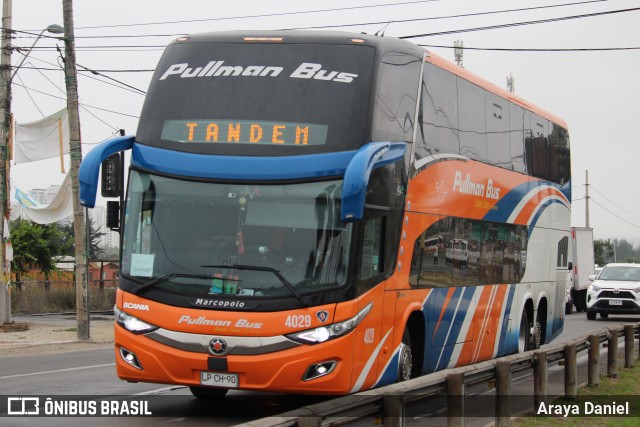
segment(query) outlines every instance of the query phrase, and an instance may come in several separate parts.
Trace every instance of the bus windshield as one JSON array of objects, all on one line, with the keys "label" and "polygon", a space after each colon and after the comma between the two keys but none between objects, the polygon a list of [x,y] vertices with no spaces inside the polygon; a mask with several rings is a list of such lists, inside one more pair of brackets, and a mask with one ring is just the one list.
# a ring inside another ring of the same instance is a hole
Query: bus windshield
[{"label": "bus windshield", "polygon": [[267,298],[292,296],[335,288],[344,284],[347,273],[351,235],[351,224],[341,224],[340,213],[341,181],[332,181],[278,185],[223,184],[188,181],[153,175],[133,170],[130,177],[122,258],[122,273],[141,285],[152,284],[154,289],[180,295],[195,296],[229,295]]},{"label": "bus windshield", "polygon": [[170,45],[160,61],[145,101],[136,137],[138,142],[183,151],[236,155],[296,155],[358,149],[365,141],[375,50],[371,45],[273,44],[190,42]]}]

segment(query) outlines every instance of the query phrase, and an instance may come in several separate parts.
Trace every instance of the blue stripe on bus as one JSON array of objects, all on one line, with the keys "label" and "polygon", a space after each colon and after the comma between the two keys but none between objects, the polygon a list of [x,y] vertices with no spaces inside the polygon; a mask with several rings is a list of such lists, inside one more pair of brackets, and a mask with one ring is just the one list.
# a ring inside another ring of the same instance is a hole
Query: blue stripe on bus
[{"label": "blue stripe on bus", "polygon": [[522,199],[531,191],[537,187],[546,186],[552,186],[561,193],[569,200],[571,200],[570,184],[564,186],[560,186],[546,181],[529,181],[531,182],[526,182],[514,188],[499,201],[496,204],[494,209],[487,213],[483,219],[486,221],[499,222],[506,222]]},{"label": "blue stripe on bus", "polygon": [[[517,344],[518,330],[514,328],[509,333],[509,320],[511,316],[511,311],[514,300],[515,290],[516,286],[512,285],[509,285],[509,292],[506,304],[505,312],[502,321],[502,327],[498,339],[500,340],[496,357],[499,357],[504,355],[511,354],[517,349]],[[516,322],[513,318],[511,322]],[[519,319],[517,319],[519,328]]]},{"label": "blue stripe on bus", "polygon": [[[426,340],[424,373],[446,368],[457,343],[462,343],[466,337],[467,331],[462,330],[463,323],[474,295],[475,287],[456,287],[440,320],[440,316],[449,288],[440,288],[433,290],[437,294],[430,297],[431,307],[427,316],[427,331],[428,335]],[[439,326],[434,332],[428,325]],[[462,331],[466,336],[459,336]]]},{"label": "blue stripe on bus", "polygon": [[147,170],[166,174],[196,178],[235,180],[278,180],[343,176],[356,151],[350,151],[309,155],[273,157],[241,156],[224,156],[200,154],[169,150],[140,144],[133,144],[131,165]]}]

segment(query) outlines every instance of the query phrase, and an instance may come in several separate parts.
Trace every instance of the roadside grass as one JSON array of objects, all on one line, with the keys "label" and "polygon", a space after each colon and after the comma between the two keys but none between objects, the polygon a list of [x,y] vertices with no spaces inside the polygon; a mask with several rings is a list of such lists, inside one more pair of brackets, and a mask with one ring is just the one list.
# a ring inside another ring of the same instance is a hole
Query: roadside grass
[{"label": "roadside grass", "polygon": [[640,362],[636,360],[635,367],[627,369],[623,368],[623,363],[619,359],[618,378],[608,378],[605,373],[601,373],[599,386],[585,386],[578,388],[578,400],[571,400],[557,399],[553,404],[577,404],[582,414],[586,402],[597,404],[623,404],[629,401],[629,411],[632,415],[626,416],[604,415],[598,416],[570,415],[567,419],[560,415],[544,415],[519,418],[512,425],[519,427],[539,427],[573,425],[579,425],[583,427],[619,426],[624,427],[637,427],[640,423],[640,417],[634,415],[640,414]]},{"label": "roadside grass", "polygon": [[[48,290],[45,290],[44,285],[40,284],[23,286],[21,292],[13,288],[11,292],[11,307],[12,313],[21,314],[52,313],[59,313],[76,311],[76,295],[75,288],[71,286],[63,286],[59,287],[53,286]],[[115,303],[116,288],[106,288],[100,289],[96,287],[90,287],[89,294],[89,305],[91,311],[105,311],[112,310]]]}]

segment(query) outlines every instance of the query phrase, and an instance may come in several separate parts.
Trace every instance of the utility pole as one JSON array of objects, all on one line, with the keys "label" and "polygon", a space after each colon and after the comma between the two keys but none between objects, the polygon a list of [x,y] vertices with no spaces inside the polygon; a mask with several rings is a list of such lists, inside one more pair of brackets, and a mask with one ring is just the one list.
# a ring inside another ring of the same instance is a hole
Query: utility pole
[{"label": "utility pole", "polygon": [[2,218],[0,226],[0,324],[11,323],[11,304],[8,286],[10,281],[9,270],[6,262],[5,239],[9,237],[4,235],[4,221],[9,210],[9,145],[11,121],[11,53],[12,19],[12,0],[3,0],[1,51],[0,56],[0,214]]},{"label": "utility pole", "polygon": [[85,235],[85,216],[79,201],[79,180],[78,176],[79,168],[82,158],[78,95],[73,14],[72,0],[63,0],[63,18],[65,50],[65,77],[67,96],[67,107],[69,119],[70,149],[70,172],[73,208],[76,275],[75,279],[77,314],[77,336],[79,340],[86,340],[90,339],[89,320],[89,306],[87,258]]},{"label": "utility pole", "polygon": [[589,228],[590,227],[589,208],[589,198],[590,200],[589,191],[589,177],[588,170],[586,170],[586,181],[585,188],[586,186],[585,201],[586,208],[585,210],[586,218],[585,216],[586,223],[586,227]]}]

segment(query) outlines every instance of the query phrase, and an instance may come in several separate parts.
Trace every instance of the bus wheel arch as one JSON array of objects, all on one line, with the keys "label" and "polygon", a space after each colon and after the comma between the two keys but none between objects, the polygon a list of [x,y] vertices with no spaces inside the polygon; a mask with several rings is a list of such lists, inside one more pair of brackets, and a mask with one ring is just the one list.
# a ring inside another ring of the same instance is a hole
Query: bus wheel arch
[{"label": "bus wheel arch", "polygon": [[403,333],[401,346],[398,358],[398,381],[402,381],[422,375],[423,368],[425,345],[425,321],[421,311],[414,311],[409,315]]}]

